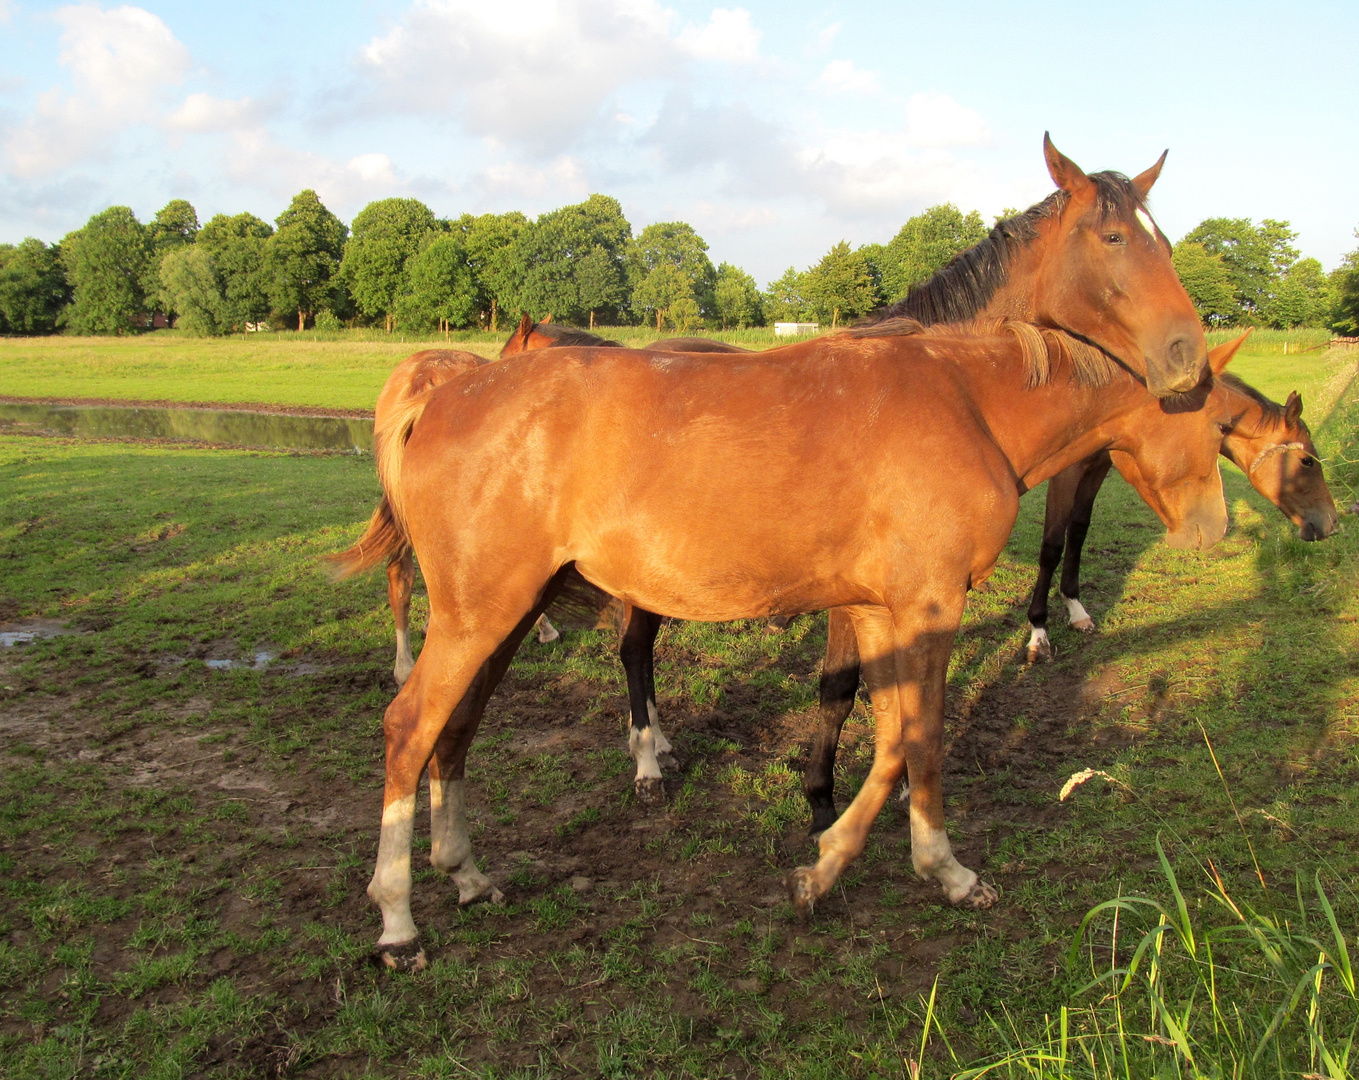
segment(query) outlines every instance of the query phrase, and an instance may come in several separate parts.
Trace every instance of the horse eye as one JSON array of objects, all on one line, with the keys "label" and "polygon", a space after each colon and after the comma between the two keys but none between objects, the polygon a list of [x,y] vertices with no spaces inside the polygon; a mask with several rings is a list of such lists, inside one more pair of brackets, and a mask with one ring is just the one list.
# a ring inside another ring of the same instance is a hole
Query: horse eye
[{"label": "horse eye", "polygon": [[1112,232],[1105,235],[1106,242],[1112,245],[1120,245],[1125,243],[1125,239],[1123,234],[1116,232]]},{"label": "horse eye", "polygon": [[1316,460],[1309,455],[1304,455],[1301,459],[1301,463],[1303,467],[1310,468],[1316,465]]}]

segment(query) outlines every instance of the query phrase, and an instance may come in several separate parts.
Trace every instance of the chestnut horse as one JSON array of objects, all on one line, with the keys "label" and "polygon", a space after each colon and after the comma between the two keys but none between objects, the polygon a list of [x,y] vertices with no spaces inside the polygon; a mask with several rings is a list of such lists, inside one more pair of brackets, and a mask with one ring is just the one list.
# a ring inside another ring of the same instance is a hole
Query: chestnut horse
[{"label": "chestnut horse", "polygon": [[[1011,530],[1021,492],[1102,448],[1120,452],[1115,461],[1169,528],[1169,543],[1204,548],[1220,539],[1228,522],[1215,458],[1230,414],[1208,379],[1171,409],[1097,351],[1074,339],[1014,323],[1001,335],[943,327],[932,332],[901,318],[858,333],[824,337],[739,359],[568,347],[530,353],[479,369],[405,402],[377,453],[385,496],[362,540],[338,559],[348,573],[376,564],[406,542],[419,554],[432,612],[422,656],[385,715],[386,783],[377,865],[368,892],[384,913],[379,949],[393,966],[423,964],[410,907],[410,856],[416,788],[427,764],[431,776],[432,863],[454,879],[462,902],[500,895],[473,861],[464,813],[464,761],[484,705],[528,627],[551,601],[567,569],[646,611],[693,620],[717,621],[847,606],[864,656],[877,730],[875,764],[854,802],[820,838],[820,860],[789,878],[794,907],[805,916],[864,847],[868,829],[905,768],[911,777],[912,864],[956,903],[985,908],[996,892],[954,858],[945,833],[941,783],[944,677],[968,588],[989,576]],[[1164,320],[1149,318],[1139,350],[1164,341]]]},{"label": "chestnut horse", "polygon": [[[1150,217],[1144,203],[1166,157],[1131,181],[1115,173],[1086,174],[1044,137],[1045,160],[1058,191],[1025,212],[998,223],[985,240],[960,255],[894,305],[870,318],[869,324],[906,316],[925,324],[1007,316],[1077,334],[1119,359],[1162,397],[1196,385],[1205,370],[1202,359],[1206,352],[1201,326],[1170,262],[1170,246]],[[620,653],[627,676],[631,714],[629,749],[638,764],[634,787],[639,800],[650,803],[662,797],[660,759],[671,747],[657,725],[653,655],[660,617],[628,606]],[[533,320],[526,314],[500,353],[502,358],[535,349],[567,346],[622,347],[589,331]],[[703,351],[750,353],[709,339],[670,339],[647,346],[647,352],[695,351],[694,342],[704,345]],[[848,671],[829,642],[825,670]],[[833,714],[840,706],[840,682],[826,706]]]},{"label": "chestnut horse", "polygon": [[[1320,539],[1334,530],[1338,518],[1305,423],[1301,419],[1301,399],[1295,392],[1282,407],[1229,373],[1217,378],[1213,394],[1223,402],[1231,418],[1221,441],[1220,453],[1244,470],[1255,488],[1300,527],[1302,539]],[[811,836],[817,835],[835,822],[834,765],[840,732],[852,709],[860,681],[860,658],[852,621],[845,611],[833,608],[829,613],[826,654],[819,686],[819,720],[802,786],[812,811]],[[1046,632],[1042,631],[1043,653],[1035,654],[1034,641],[1039,633],[1033,611],[1041,599],[1044,618],[1052,569],[1061,557],[1061,538],[1069,527],[1078,544],[1084,540],[1091,502],[1113,461],[1109,450],[1102,450],[1054,475],[1048,482],[1044,540],[1040,564],[1040,576],[1029,615],[1036,628],[1027,648],[1030,661],[1050,653]],[[1210,359],[1219,370],[1232,358],[1248,334],[1211,350]],[[1082,487],[1083,479],[1095,476],[1093,489]],[[1073,597],[1064,580],[1063,595]],[[1069,561],[1064,571],[1076,575]],[[1055,557],[1049,544],[1056,537]]]}]

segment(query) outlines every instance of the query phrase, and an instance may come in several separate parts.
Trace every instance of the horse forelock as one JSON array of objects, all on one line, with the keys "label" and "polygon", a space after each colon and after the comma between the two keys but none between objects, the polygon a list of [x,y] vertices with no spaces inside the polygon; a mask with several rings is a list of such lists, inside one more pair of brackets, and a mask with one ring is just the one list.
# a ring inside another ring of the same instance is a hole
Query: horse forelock
[{"label": "horse forelock", "polygon": [[529,332],[539,334],[553,341],[555,346],[586,346],[619,348],[621,344],[588,331],[564,324],[542,322],[534,325]]}]

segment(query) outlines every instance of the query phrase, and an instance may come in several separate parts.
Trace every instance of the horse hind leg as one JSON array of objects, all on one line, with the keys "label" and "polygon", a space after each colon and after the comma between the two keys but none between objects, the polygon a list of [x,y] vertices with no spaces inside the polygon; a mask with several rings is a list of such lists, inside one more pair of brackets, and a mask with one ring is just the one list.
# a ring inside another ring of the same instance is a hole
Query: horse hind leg
[{"label": "horse hind leg", "polygon": [[675,764],[671,745],[660,730],[655,699],[654,664],[654,644],[661,622],[661,616],[630,606],[625,613],[626,623],[620,646],[620,656],[627,679],[630,709],[629,752],[638,765],[633,790],[643,804],[653,805],[661,801],[664,793],[661,766],[665,758],[673,769]]},{"label": "horse hind leg", "polygon": [[414,563],[412,549],[408,546],[389,560],[387,567],[389,605],[392,613],[396,640],[396,655],[393,672],[398,688],[405,684],[414,666],[414,659],[411,652],[408,633],[410,604],[414,581]]},{"label": "horse hind leg", "polygon": [[376,864],[367,892],[382,911],[383,929],[376,948],[383,963],[397,969],[419,969],[425,962],[411,910],[411,850],[416,794],[421,774],[434,757],[436,745],[444,739],[447,755],[445,766],[437,767],[439,858],[441,863],[463,871],[465,884],[484,893],[469,850],[460,850],[466,838],[460,767],[495,678],[494,662],[513,633],[516,646],[539,612],[537,607],[515,627],[484,625],[473,631],[459,626],[449,627],[450,618],[432,617],[420,659],[384,717],[386,759],[384,803]]},{"label": "horse hind leg", "polygon": [[831,826],[836,819],[834,796],[834,768],[839,739],[844,724],[852,710],[860,679],[859,651],[852,621],[845,609],[831,609],[828,618],[826,653],[819,688],[819,723],[813,741],[803,782],[804,792],[813,813],[809,836],[814,839]]}]

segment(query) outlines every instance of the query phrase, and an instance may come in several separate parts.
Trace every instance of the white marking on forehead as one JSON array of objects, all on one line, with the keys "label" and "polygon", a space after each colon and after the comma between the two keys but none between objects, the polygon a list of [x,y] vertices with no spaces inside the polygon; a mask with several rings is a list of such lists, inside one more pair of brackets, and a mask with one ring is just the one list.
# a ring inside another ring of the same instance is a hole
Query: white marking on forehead
[{"label": "white marking on forehead", "polygon": [[1155,240],[1158,235],[1158,230],[1156,224],[1144,208],[1138,207],[1135,212],[1138,220],[1151,236]]}]

